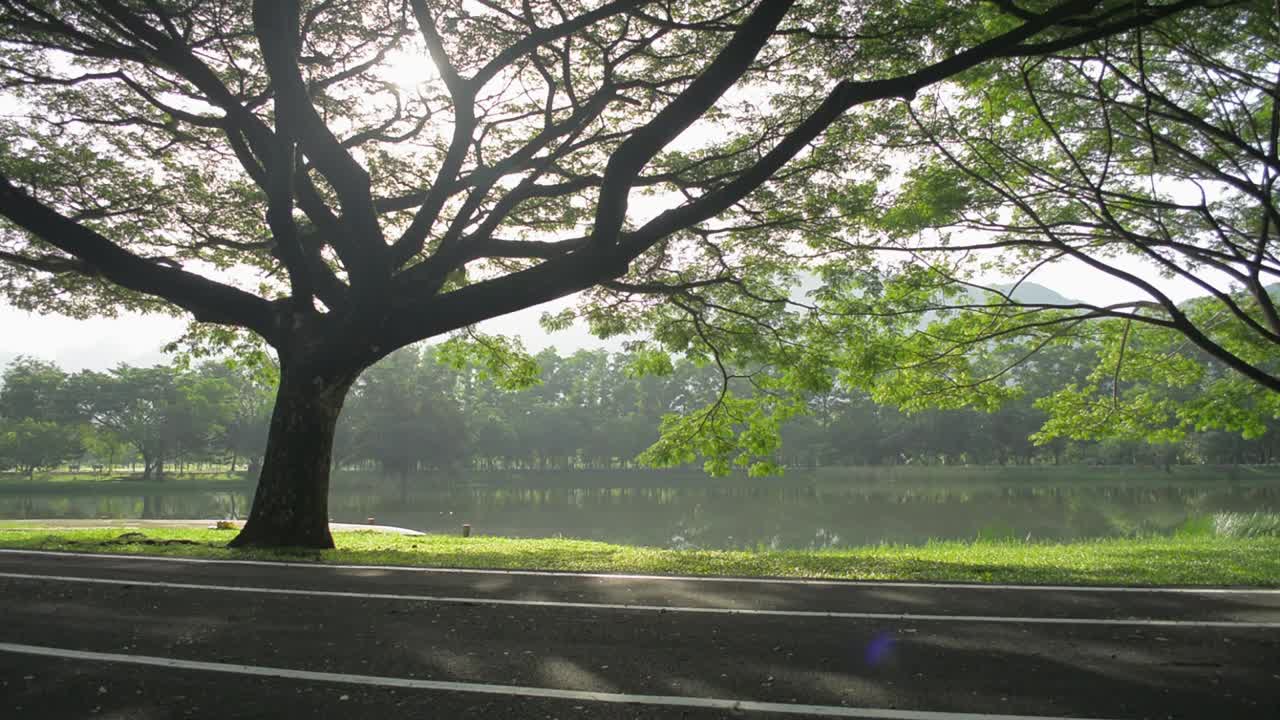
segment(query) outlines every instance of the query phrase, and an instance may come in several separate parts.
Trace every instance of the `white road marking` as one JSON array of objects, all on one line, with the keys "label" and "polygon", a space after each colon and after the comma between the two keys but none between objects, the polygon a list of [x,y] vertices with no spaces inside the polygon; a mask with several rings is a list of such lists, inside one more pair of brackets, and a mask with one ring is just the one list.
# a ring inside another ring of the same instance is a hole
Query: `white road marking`
[{"label": "white road marking", "polygon": [[695,697],[610,693],[535,687],[348,674],[176,659],[152,656],[96,652],[0,642],[0,652],[86,661],[121,663],[174,669],[369,686],[543,698],[563,700],[685,707],[737,711],[811,715],[872,720],[1084,720],[1058,717],[864,708]]},{"label": "white road marking", "polygon": [[387,571],[434,574],[462,574],[585,578],[590,579],[714,583],[836,586],[844,587],[933,588],[968,590],[1042,591],[1063,592],[1216,595],[1254,594],[1265,595],[1280,594],[1280,588],[1093,586],[967,583],[769,578],[595,573],[585,572],[493,569],[415,567],[388,565],[335,564],[312,561],[299,562],[170,557],[101,553],[84,553],[11,549],[0,548],[0,554],[12,554],[198,564],[263,566],[333,570]]},{"label": "white road marking", "polygon": [[1048,625],[1140,626],[1184,628],[1280,629],[1280,622],[1092,618],[994,616],[754,609],[583,602],[378,593],[250,586],[228,586],[208,584],[0,572],[0,578],[88,584],[149,587],[172,589],[276,595],[400,601],[449,604],[540,607],[668,613],[764,616],[864,620],[887,620],[907,622],[953,622]]}]

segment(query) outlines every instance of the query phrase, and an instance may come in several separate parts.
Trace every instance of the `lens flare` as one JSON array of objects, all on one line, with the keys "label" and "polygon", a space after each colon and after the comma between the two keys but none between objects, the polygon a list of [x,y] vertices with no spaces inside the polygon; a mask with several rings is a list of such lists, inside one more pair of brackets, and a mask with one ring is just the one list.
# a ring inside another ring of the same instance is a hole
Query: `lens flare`
[{"label": "lens flare", "polygon": [[867,645],[864,656],[866,663],[873,666],[878,665],[885,661],[891,653],[895,642],[893,635],[890,633],[881,631]]}]

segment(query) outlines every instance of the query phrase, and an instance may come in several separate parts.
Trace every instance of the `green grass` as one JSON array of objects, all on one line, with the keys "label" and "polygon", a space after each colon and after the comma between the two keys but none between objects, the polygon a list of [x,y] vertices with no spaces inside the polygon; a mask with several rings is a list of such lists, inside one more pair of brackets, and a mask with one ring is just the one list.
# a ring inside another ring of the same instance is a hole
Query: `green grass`
[{"label": "green grass", "polygon": [[1221,537],[1234,538],[1280,538],[1280,513],[1275,513],[1253,512],[1255,513],[1217,513],[1211,517],[1214,534]]},{"label": "green grass", "polygon": [[148,529],[137,535],[119,541],[122,530],[0,529],[0,547],[33,549],[146,554],[233,559],[285,559],[336,563],[694,575],[753,576],[1058,584],[1280,586],[1280,537],[1242,537],[1186,536],[1096,540],[1066,543],[1027,543],[1007,541],[935,542],[920,546],[877,546],[817,551],[681,551],[565,539],[526,539],[497,537],[401,536],[369,532],[334,533],[337,549],[330,551],[238,551],[224,547],[235,531]]}]

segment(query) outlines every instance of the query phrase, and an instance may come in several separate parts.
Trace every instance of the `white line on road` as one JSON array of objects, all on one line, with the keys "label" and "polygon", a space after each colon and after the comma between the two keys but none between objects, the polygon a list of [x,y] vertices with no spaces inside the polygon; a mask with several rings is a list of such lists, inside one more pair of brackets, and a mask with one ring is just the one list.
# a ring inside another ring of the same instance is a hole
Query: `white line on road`
[{"label": "white line on road", "polygon": [[0,642],[0,652],[99,662],[110,662],[186,670],[344,684],[542,698],[561,700],[685,707],[736,711],[796,714],[876,720],[1070,720],[1061,717],[904,710],[770,702],[711,698],[610,693],[536,687],[346,674],[187,660],[151,656],[96,652]]},{"label": "white line on road", "polygon": [[994,590],[1111,593],[1221,595],[1252,594],[1263,595],[1280,594],[1280,589],[1257,588],[1100,586],[1005,584],[806,579],[596,573],[584,572],[464,568],[409,567],[405,566],[337,564],[311,561],[298,562],[145,556],[107,553],[81,553],[0,548],[0,554],[9,554],[177,563],[223,565],[239,565],[334,570],[382,571],[441,574],[463,574],[583,578],[591,579],[679,582],[833,586],[854,588],[863,587],[906,588],[937,588],[981,591]]},{"label": "white line on road", "polygon": [[1008,624],[1126,626],[1249,629],[1280,629],[1280,622],[1089,618],[993,616],[753,609],[559,601],[377,593],[246,586],[227,586],[206,584],[0,572],[0,578],[74,583],[257,594],[475,605],[540,607],[643,612],[762,616],[865,620],[886,620],[908,622],[958,622]]}]

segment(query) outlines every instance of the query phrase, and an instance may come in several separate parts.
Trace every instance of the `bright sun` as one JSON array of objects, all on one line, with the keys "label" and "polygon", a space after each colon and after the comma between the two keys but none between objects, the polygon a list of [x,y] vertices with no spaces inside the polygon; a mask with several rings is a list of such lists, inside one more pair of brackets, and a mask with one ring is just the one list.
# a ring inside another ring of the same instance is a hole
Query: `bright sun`
[{"label": "bright sun", "polygon": [[393,50],[387,54],[382,67],[382,74],[390,82],[405,91],[412,91],[421,89],[426,85],[434,83],[439,80],[439,74],[428,53],[423,49],[405,46]]}]

